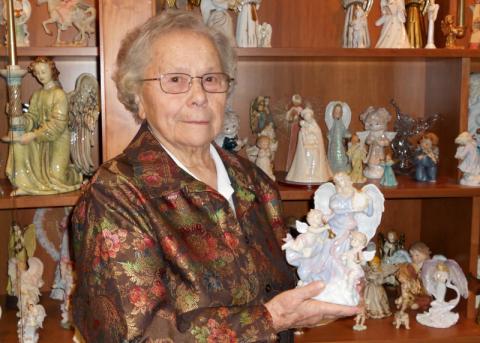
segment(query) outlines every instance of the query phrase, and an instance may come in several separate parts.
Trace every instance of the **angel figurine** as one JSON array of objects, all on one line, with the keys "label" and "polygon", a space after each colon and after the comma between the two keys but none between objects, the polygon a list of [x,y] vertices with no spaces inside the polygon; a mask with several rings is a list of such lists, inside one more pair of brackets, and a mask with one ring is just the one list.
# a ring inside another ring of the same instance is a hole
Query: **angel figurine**
[{"label": "angel figurine", "polygon": [[235,40],[233,26],[233,22],[228,10],[235,4],[235,0],[203,0],[200,4],[200,8],[202,16],[204,21],[207,26],[215,28],[226,35],[233,44]]},{"label": "angel figurine", "polygon": [[328,181],[332,175],[328,162],[324,146],[322,133],[320,128],[315,120],[313,110],[308,107],[301,111],[300,131],[299,132],[295,155],[285,180],[290,181],[304,183],[316,183]]},{"label": "angel figurine", "polygon": [[237,20],[236,35],[237,47],[258,47],[257,32],[257,27],[259,24],[257,11],[260,6],[262,0],[242,0],[237,2],[236,7],[238,14]]},{"label": "angel figurine", "polygon": [[270,102],[270,96],[258,96],[251,102],[250,109],[250,127],[253,134],[259,134],[269,123],[273,123],[273,117],[269,106]]},{"label": "angel figurine", "polygon": [[[366,185],[360,191],[353,187],[350,177],[345,173],[337,173],[334,177],[334,183],[326,183],[319,187],[315,193],[314,200],[314,208],[321,211],[324,215],[322,219],[324,223],[328,224],[333,234],[323,231],[323,243],[316,246],[309,259],[307,269],[300,263],[299,270],[308,271],[299,273],[300,281],[305,284],[315,280],[322,280],[326,285],[325,289],[315,299],[333,303],[356,306],[360,297],[357,282],[361,273],[356,266],[351,269],[351,261],[346,262],[344,254],[351,250],[351,232],[359,232],[366,236],[366,243],[372,238],[380,222],[384,206],[384,197],[375,185]],[[362,252],[362,259],[367,261],[374,257],[375,251]],[[347,281],[354,281],[353,285]],[[349,279],[349,275],[355,275]]]},{"label": "angel figurine", "polygon": [[408,37],[412,48],[423,48],[425,39],[424,13],[426,9],[427,4],[430,0],[405,0],[406,12],[407,13],[406,20],[406,28]]},{"label": "angel figurine", "polygon": [[[447,328],[455,324],[459,318],[459,314],[451,311],[458,305],[461,296],[468,298],[468,285],[467,280],[461,268],[456,261],[442,257],[444,256],[438,256],[430,260],[424,262],[422,270],[422,280],[427,290],[435,299],[432,303],[428,312],[417,314],[416,319],[419,323],[429,327],[442,328]],[[446,301],[445,297],[448,288],[456,292],[456,296],[453,300]]]},{"label": "angel figurine", "polygon": [[342,5],[345,10],[345,21],[343,35],[343,48],[370,48],[370,38],[368,28],[367,16],[373,4],[373,0],[342,0]]},{"label": "angel figurine", "polygon": [[381,164],[384,168],[384,172],[382,177],[379,183],[383,186],[390,187],[394,187],[398,185],[392,166],[393,166],[394,162],[390,153],[387,153],[385,159]]},{"label": "angel figurine", "polygon": [[[21,47],[30,47],[30,42],[29,38],[30,34],[28,30],[27,22],[30,19],[32,10],[30,2],[27,0],[13,0],[13,8],[15,28],[15,38],[16,46]],[[3,6],[3,18],[6,20],[8,16],[7,11],[7,6]]]},{"label": "angel figurine", "polygon": [[455,142],[458,146],[455,156],[460,162],[458,169],[464,173],[460,181],[460,184],[468,186],[480,186],[480,151],[478,148],[478,143],[467,130],[456,137]]},{"label": "angel figurine", "polygon": [[472,10],[472,26],[471,24],[472,33],[470,37],[469,46],[472,49],[476,49],[480,48],[480,0],[474,0],[474,4],[470,5],[470,9]]},{"label": "angel figurine", "polygon": [[352,169],[350,175],[353,183],[365,183],[367,179],[363,176],[363,161],[366,160],[367,151],[357,135],[353,134],[350,142],[348,146],[347,155],[348,156],[352,166]]},{"label": "angel figurine", "polygon": [[258,136],[256,144],[258,148],[258,153],[255,162],[255,164],[267,174],[271,179],[275,181],[275,177],[273,172],[271,156],[270,145],[270,138],[267,136]]},{"label": "angel figurine", "polygon": [[37,343],[39,339],[39,336],[37,331],[39,328],[43,328],[43,322],[46,316],[46,312],[43,306],[39,304],[29,303],[27,306],[27,310],[19,321],[17,331],[19,342],[26,343]]},{"label": "angel figurine", "polygon": [[382,28],[379,39],[376,45],[376,48],[411,48],[405,27],[406,17],[405,3],[404,0],[381,0],[380,4],[382,16],[375,23],[376,26],[382,26]]},{"label": "angel figurine", "polygon": [[437,176],[437,166],[439,162],[439,158],[438,137],[436,134],[430,132],[424,134],[420,140],[417,149],[415,153],[415,157],[414,162],[416,167],[415,172],[415,180],[423,182],[436,182]]},{"label": "angel figurine", "polygon": [[439,9],[439,4],[435,4],[435,0],[429,0],[427,7],[428,25],[427,43],[425,47],[425,48],[430,49],[435,49],[436,47],[434,43],[434,24],[437,18],[438,13]]},{"label": "angel figurine", "polygon": [[92,74],[84,73],[77,78],[75,86],[75,90],[68,94],[69,102],[69,127],[71,131],[71,143],[70,145],[71,157],[75,165],[76,170],[82,174],[88,176],[92,175],[97,166],[92,160],[93,148],[95,145],[95,137],[98,119],[100,114],[99,91],[98,81]]},{"label": "angel figurine", "polygon": [[332,101],[327,106],[325,114],[325,120],[328,130],[328,160],[333,173],[342,172],[350,172],[350,167],[345,148],[344,140],[352,137],[348,129],[351,119],[351,110],[346,102]]},{"label": "angel figurine", "polygon": [[445,48],[449,49],[453,49],[464,48],[461,46],[456,46],[456,38],[462,38],[465,34],[465,27],[461,26],[455,24],[455,20],[452,14],[447,14],[441,22],[441,27],[442,31],[446,38]]},{"label": "angel figurine", "polygon": [[360,115],[360,118],[363,122],[365,127],[365,131],[357,133],[361,141],[370,146],[366,160],[367,166],[364,171],[364,175],[368,178],[373,179],[381,179],[385,170],[381,164],[385,157],[384,148],[389,146],[391,141],[395,138],[396,132],[387,131],[387,125],[391,118],[390,113],[384,108],[379,108],[377,109],[371,106],[365,112]]},{"label": "angel figurine", "polygon": [[304,107],[302,97],[298,94],[294,94],[291,99],[291,104],[285,113],[285,120],[288,126],[289,138],[288,151],[287,155],[286,170],[289,170],[296,150],[297,141],[298,137],[298,133],[300,129],[299,120],[300,122],[300,114]]}]

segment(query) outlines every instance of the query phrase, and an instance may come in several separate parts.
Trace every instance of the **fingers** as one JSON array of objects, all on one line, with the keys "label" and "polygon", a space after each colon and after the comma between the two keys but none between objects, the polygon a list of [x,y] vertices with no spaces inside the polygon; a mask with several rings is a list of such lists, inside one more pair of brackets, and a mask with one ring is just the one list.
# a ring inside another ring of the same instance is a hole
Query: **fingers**
[{"label": "fingers", "polygon": [[326,302],[317,301],[312,299],[311,301],[317,303],[317,306],[321,304],[322,311],[325,317],[328,318],[334,318],[352,316],[358,314],[361,310],[357,307],[353,306],[349,306],[334,304]]},{"label": "fingers", "polygon": [[320,281],[316,281],[308,284],[304,286],[294,289],[293,291],[295,291],[297,296],[302,299],[306,300],[316,296],[320,294],[326,286]]}]

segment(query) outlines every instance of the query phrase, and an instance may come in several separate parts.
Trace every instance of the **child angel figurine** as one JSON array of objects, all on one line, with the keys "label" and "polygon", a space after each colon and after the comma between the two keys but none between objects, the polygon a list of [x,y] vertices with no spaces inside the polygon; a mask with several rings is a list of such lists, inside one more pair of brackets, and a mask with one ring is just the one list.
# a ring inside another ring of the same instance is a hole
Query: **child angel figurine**
[{"label": "child angel figurine", "polygon": [[373,3],[373,0],[342,0],[342,5],[345,10],[345,21],[343,35],[343,48],[366,48],[370,47],[370,38],[368,28],[367,16]]},{"label": "child angel figurine", "polygon": [[255,162],[255,164],[267,174],[271,179],[275,181],[275,177],[273,172],[272,163],[271,157],[272,153],[270,149],[270,138],[267,136],[261,135],[263,136],[258,136],[256,144],[258,148],[258,153]]},{"label": "child angel figurine", "polygon": [[[323,243],[316,245],[307,262],[300,261],[298,268],[301,285],[317,280],[322,280],[326,285],[325,289],[315,299],[333,303],[355,306],[359,303],[360,296],[357,283],[362,273],[354,261],[368,260],[374,257],[369,250],[367,256],[360,246],[366,245],[374,235],[382,216],[384,200],[383,196],[375,185],[366,185],[360,191],[353,187],[350,177],[345,173],[339,173],[334,176],[334,183],[325,183],[316,190],[314,198],[315,208],[323,213],[322,222],[328,224],[333,234],[326,230],[322,233]],[[358,234],[352,232],[358,232],[366,236],[366,241],[360,239]]]},{"label": "child angel figurine", "polygon": [[437,176],[437,168],[439,161],[439,153],[438,142],[439,140],[437,135],[431,132],[427,132],[422,136],[415,152],[414,164],[416,168],[415,171],[415,180],[423,182],[436,182]]},{"label": "child angel figurine", "polygon": [[366,159],[367,155],[367,151],[364,144],[363,145],[359,138],[356,134],[353,134],[350,142],[348,146],[347,155],[351,163],[352,168],[350,174],[353,183],[365,183],[367,179],[363,176],[363,164]]},{"label": "child angel figurine", "polygon": [[458,168],[463,174],[463,175],[460,181],[460,184],[468,186],[480,186],[480,151],[478,148],[478,143],[467,130],[456,137],[455,142],[458,146],[456,151],[455,158],[460,161]]},{"label": "child angel figurine", "polygon": [[298,135],[298,139],[294,158],[285,180],[302,183],[318,183],[328,181],[332,175],[326,156],[322,133],[320,128],[315,120],[313,110],[307,107],[301,111],[300,129]]},{"label": "child angel figurine", "polygon": [[[427,290],[435,299],[431,304],[430,309],[426,312],[417,314],[416,318],[419,323],[428,326],[438,328],[447,328],[455,324],[459,318],[459,314],[451,311],[458,305],[461,296],[468,298],[468,285],[467,280],[461,268],[456,261],[441,256],[437,256],[432,259],[424,262],[422,270],[422,280]],[[445,296],[448,288],[452,290],[457,294],[454,299],[447,301]]]},{"label": "child angel figurine", "polygon": [[411,48],[405,26],[406,19],[405,0],[381,0],[380,4],[382,16],[375,23],[376,26],[382,26],[382,28],[379,39],[376,45],[376,48]]},{"label": "child angel figurine", "polygon": [[380,183],[383,186],[390,187],[394,187],[398,185],[393,169],[393,166],[394,162],[390,153],[388,153],[385,158],[384,162],[381,164],[384,168],[384,172],[382,177]]},{"label": "child angel figurine", "polygon": [[346,102],[332,101],[327,105],[325,115],[325,120],[328,130],[328,158],[331,169],[333,173],[342,172],[350,172],[350,167],[345,148],[345,139],[352,137],[348,129],[351,119],[351,110]]}]

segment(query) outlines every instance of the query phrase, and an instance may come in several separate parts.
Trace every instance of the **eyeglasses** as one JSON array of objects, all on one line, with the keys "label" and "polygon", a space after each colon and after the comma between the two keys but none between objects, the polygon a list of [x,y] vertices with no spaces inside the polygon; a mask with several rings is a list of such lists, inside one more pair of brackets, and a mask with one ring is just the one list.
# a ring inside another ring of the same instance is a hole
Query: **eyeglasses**
[{"label": "eyeglasses", "polygon": [[159,81],[162,91],[168,94],[179,94],[188,92],[191,88],[193,79],[199,78],[204,91],[210,93],[226,93],[235,79],[224,73],[208,73],[201,76],[193,76],[183,73],[166,73],[168,74],[163,74],[158,77],[154,78],[141,79],[140,81]]}]

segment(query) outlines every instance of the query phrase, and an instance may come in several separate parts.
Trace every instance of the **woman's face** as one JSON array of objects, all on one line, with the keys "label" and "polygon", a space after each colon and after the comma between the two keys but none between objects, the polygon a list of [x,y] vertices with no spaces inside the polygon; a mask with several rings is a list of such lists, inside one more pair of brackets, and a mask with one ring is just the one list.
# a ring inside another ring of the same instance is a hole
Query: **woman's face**
[{"label": "woman's face", "polygon": [[36,63],[33,67],[34,76],[35,76],[42,85],[44,85],[52,80],[52,72],[50,66],[46,63]]},{"label": "woman's face", "polygon": [[[168,94],[163,92],[158,81],[143,81],[139,96],[139,118],[147,120],[155,134],[162,144],[179,149],[205,147],[222,131],[226,99],[226,93],[208,93],[203,90],[200,79],[193,79],[191,88],[187,93],[179,94]],[[162,74],[171,73],[185,73],[194,77],[214,72],[223,72],[216,48],[208,38],[202,35],[186,31],[175,31],[158,38],[152,47],[152,59],[145,71],[144,78],[158,77]]]}]

